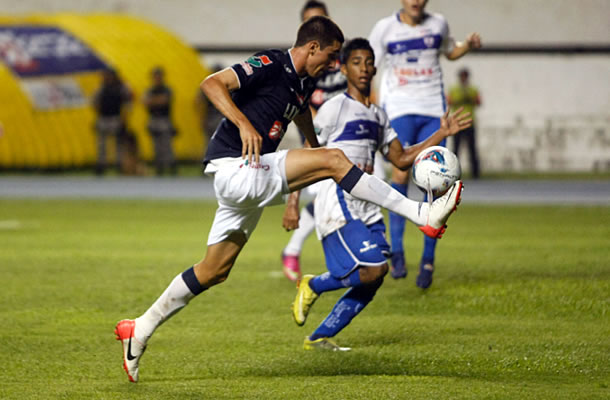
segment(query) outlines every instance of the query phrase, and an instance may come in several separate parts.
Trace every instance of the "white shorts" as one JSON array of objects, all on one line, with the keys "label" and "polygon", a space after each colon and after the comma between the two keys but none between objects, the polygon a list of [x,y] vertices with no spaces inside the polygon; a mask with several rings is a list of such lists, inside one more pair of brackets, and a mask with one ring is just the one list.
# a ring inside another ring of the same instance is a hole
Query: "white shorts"
[{"label": "white shorts", "polygon": [[244,232],[247,240],[254,230],[261,216],[264,206],[276,205],[285,203],[285,195],[289,192],[286,179],[285,164],[287,150],[262,155],[260,164],[245,165],[244,160],[240,158],[224,158],[211,161],[205,169],[205,174],[214,175],[214,187],[217,200],[219,205],[209,235],[207,244],[210,245],[218,243],[226,239],[231,233],[239,231]]}]

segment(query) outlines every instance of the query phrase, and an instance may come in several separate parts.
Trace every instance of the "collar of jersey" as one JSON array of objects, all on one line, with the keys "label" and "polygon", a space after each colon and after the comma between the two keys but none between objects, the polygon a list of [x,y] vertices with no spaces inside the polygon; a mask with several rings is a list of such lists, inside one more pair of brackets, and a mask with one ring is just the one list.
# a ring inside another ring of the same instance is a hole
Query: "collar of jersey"
[{"label": "collar of jersey", "polygon": [[288,57],[290,61],[289,65],[288,63],[284,64],[284,65],[288,65],[291,70],[293,75],[295,76],[291,77],[294,81],[298,82],[299,86],[298,87],[300,91],[304,90],[305,86],[305,82],[310,78],[312,78],[307,75],[306,74],[303,78],[299,77],[296,71],[291,53],[289,48],[285,53]]}]

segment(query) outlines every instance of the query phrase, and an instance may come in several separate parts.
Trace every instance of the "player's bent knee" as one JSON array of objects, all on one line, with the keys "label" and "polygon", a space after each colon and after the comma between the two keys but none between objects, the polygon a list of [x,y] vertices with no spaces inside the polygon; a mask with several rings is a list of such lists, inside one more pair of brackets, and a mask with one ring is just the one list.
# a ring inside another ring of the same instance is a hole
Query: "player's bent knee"
[{"label": "player's bent knee", "polygon": [[346,164],[351,164],[350,162],[341,149],[331,148],[326,148],[323,157],[327,169],[334,173],[341,170],[345,169]]},{"label": "player's bent knee", "polygon": [[373,283],[383,279],[383,277],[388,273],[388,267],[387,263],[377,267],[364,267],[360,269],[360,279],[362,283]]}]

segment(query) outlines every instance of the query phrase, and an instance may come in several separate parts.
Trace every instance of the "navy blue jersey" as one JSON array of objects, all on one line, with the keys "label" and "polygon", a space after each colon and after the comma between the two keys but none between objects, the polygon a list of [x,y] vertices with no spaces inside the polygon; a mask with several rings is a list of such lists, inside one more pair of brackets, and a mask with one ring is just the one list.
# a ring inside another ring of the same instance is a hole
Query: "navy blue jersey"
[{"label": "navy blue jersey", "polygon": [[[232,92],[232,99],[236,105],[245,115],[263,139],[260,155],[275,152],[285,132],[286,128],[293,118],[307,109],[310,97],[314,90],[316,81],[312,77],[299,78],[295,70],[289,53],[279,50],[266,50],[256,54],[245,61],[231,67],[237,75],[240,85],[239,89]],[[211,160],[223,157],[241,157],[242,151],[242,143],[239,131],[236,125],[224,117],[211,139],[204,160],[204,165]]]}]

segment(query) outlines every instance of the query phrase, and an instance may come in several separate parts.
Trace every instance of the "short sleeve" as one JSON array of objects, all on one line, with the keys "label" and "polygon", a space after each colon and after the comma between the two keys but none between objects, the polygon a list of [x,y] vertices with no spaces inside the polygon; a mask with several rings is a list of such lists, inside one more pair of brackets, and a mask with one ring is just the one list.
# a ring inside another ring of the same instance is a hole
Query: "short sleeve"
[{"label": "short sleeve", "polygon": [[397,134],[391,125],[388,117],[384,110],[378,107],[377,112],[381,130],[382,129],[381,137],[379,143],[379,151],[385,156],[389,151],[390,145],[393,140],[397,138]]},{"label": "short sleeve", "polygon": [[246,60],[240,63],[235,64],[231,67],[237,76],[240,84],[240,89],[251,87],[258,87],[265,81],[277,78],[276,68],[279,64],[271,55],[264,52],[260,52],[250,57]]},{"label": "short sleeve", "polygon": [[383,37],[384,27],[383,20],[376,22],[374,27],[369,36],[369,42],[374,51],[375,59],[375,66],[378,67],[380,66],[385,54],[383,43]]},{"label": "short sleeve", "polygon": [[336,117],[331,119],[332,115],[330,104],[331,103],[327,102],[322,105],[315,117],[313,123],[316,134],[320,145],[323,146],[328,144],[330,134],[334,131],[335,127],[334,128],[335,122],[330,120],[336,120]]},{"label": "short sleeve", "polygon": [[446,19],[442,18],[442,26],[441,30],[442,36],[442,40],[440,49],[443,54],[447,55],[451,53],[455,47],[455,42],[454,38],[450,36],[450,32],[448,24]]}]

